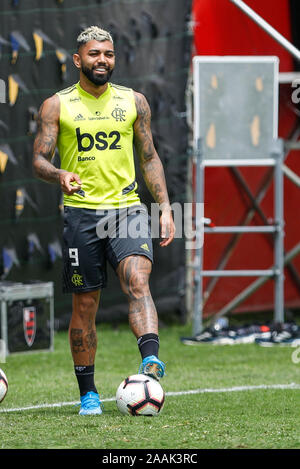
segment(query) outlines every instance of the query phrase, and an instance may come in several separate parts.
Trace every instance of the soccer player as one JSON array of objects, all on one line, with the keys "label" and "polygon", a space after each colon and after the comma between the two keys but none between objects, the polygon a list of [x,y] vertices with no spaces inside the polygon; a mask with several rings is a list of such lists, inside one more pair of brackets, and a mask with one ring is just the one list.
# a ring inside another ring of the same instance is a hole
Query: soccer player
[{"label": "soccer player", "polygon": [[[64,281],[63,290],[72,294],[72,314],[69,327],[69,341],[80,393],[81,405],[79,414],[84,415],[102,414],[102,406],[94,380],[95,357],[97,342],[95,319],[99,304],[100,292],[106,285],[106,262],[108,261],[119,277],[121,288],[128,298],[129,310],[129,324],[137,342],[142,359],[139,373],[149,374],[159,380],[165,373],[165,364],[158,358],[159,338],[157,313],[149,288],[149,277],[152,267],[153,255],[148,213],[138,196],[135,175],[133,149],[134,145],[145,182],[155,201],[160,206],[160,247],[168,246],[174,238],[175,229],[162,164],[153,144],[150,107],[144,95],[131,89],[111,83],[110,79],[115,66],[115,56],[113,40],[108,32],[96,26],[90,26],[77,37],[77,51],[73,56],[73,61],[79,72],[79,82],[57,93],[44,101],[39,110],[38,129],[34,144],[33,168],[36,176],[50,183],[59,183],[64,195],[64,226],[63,237]],[[57,146],[62,164],[59,169],[50,162]]]}]

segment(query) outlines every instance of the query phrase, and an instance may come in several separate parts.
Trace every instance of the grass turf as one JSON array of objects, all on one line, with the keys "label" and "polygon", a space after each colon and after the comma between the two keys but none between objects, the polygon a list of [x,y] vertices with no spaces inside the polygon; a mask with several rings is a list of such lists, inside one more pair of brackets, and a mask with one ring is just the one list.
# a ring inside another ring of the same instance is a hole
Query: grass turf
[{"label": "grass turf", "polygon": [[[300,392],[296,389],[267,389],[168,396],[162,414],[157,418],[129,417],[120,415],[114,401],[104,402],[105,411],[102,416],[84,417],[78,415],[78,408],[71,405],[10,412],[1,412],[5,409],[79,400],[66,331],[55,334],[55,348],[53,353],[42,352],[12,355],[7,358],[7,362],[0,365],[7,375],[9,382],[9,392],[0,407],[0,449],[88,448],[95,449],[188,449],[266,448],[267,449],[300,448],[299,417]],[[291,356],[294,349],[287,347],[262,348],[255,344],[227,346],[204,345],[194,346],[182,345],[179,337],[190,334],[190,326],[172,326],[160,329],[160,358],[167,363],[167,374],[161,382],[166,392],[213,388],[217,389],[247,386],[299,383],[299,365],[292,362]],[[140,359],[135,339],[127,326],[114,329],[106,325],[98,328],[98,347],[96,363],[96,383],[102,399],[114,398],[118,385],[126,376],[137,373]]]}]

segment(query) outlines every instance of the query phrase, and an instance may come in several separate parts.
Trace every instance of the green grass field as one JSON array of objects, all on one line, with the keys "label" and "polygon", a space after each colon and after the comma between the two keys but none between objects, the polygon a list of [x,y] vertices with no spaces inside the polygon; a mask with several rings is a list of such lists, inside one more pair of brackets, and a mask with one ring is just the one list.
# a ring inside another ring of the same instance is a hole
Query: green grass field
[{"label": "green grass field", "polygon": [[[272,385],[300,384],[300,364],[294,364],[291,357],[293,349],[289,347],[264,348],[255,344],[226,346],[207,345],[187,346],[180,343],[180,336],[191,335],[191,328],[187,326],[175,326],[165,327],[160,330],[160,358],[167,363],[167,374],[161,382],[167,395],[163,412],[158,418],[121,416],[113,399],[118,385],[127,375],[136,374],[140,361],[136,341],[126,324],[114,330],[109,325],[98,327],[98,348],[96,366],[96,383],[104,404],[105,412],[102,416],[86,417],[77,415],[79,408],[69,404],[79,399],[66,332],[55,333],[55,352],[40,352],[11,355],[0,366],[6,372],[9,382],[9,392],[0,407],[0,449],[45,449],[49,448],[88,449],[241,449],[293,449],[300,448],[299,412],[300,402],[300,389],[275,389]],[[42,405],[66,403],[67,405],[48,407]],[[181,391],[200,390],[190,394],[180,394]],[[265,384],[271,388],[254,388]],[[240,390],[231,389],[239,386],[245,387]],[[37,406],[31,409],[23,409],[30,406]]]}]

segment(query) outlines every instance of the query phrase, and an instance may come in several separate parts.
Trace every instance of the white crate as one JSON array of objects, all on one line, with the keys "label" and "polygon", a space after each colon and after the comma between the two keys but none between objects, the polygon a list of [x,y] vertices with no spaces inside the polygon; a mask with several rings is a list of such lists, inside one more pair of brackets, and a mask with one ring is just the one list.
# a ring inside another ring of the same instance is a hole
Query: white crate
[{"label": "white crate", "polygon": [[47,350],[52,351],[54,346],[54,287],[52,282],[36,282],[24,283],[0,282],[0,337],[4,346],[4,356],[14,353],[23,352],[31,352],[41,350]]}]

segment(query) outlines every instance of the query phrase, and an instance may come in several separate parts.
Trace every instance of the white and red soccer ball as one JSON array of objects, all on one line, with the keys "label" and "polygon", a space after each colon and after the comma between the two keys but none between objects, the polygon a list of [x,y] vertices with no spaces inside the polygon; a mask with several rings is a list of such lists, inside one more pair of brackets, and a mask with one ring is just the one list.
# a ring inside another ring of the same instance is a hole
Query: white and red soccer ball
[{"label": "white and red soccer ball", "polygon": [[163,408],[165,400],[165,394],[163,388],[157,380],[147,375],[137,374],[128,377],[122,381],[117,390],[116,395],[116,403],[119,410],[122,414],[136,416],[158,416],[161,412]]},{"label": "white and red soccer ball", "polygon": [[3,370],[1,368],[0,371],[0,403],[3,401],[7,393],[8,389],[8,381],[6,376]]}]

